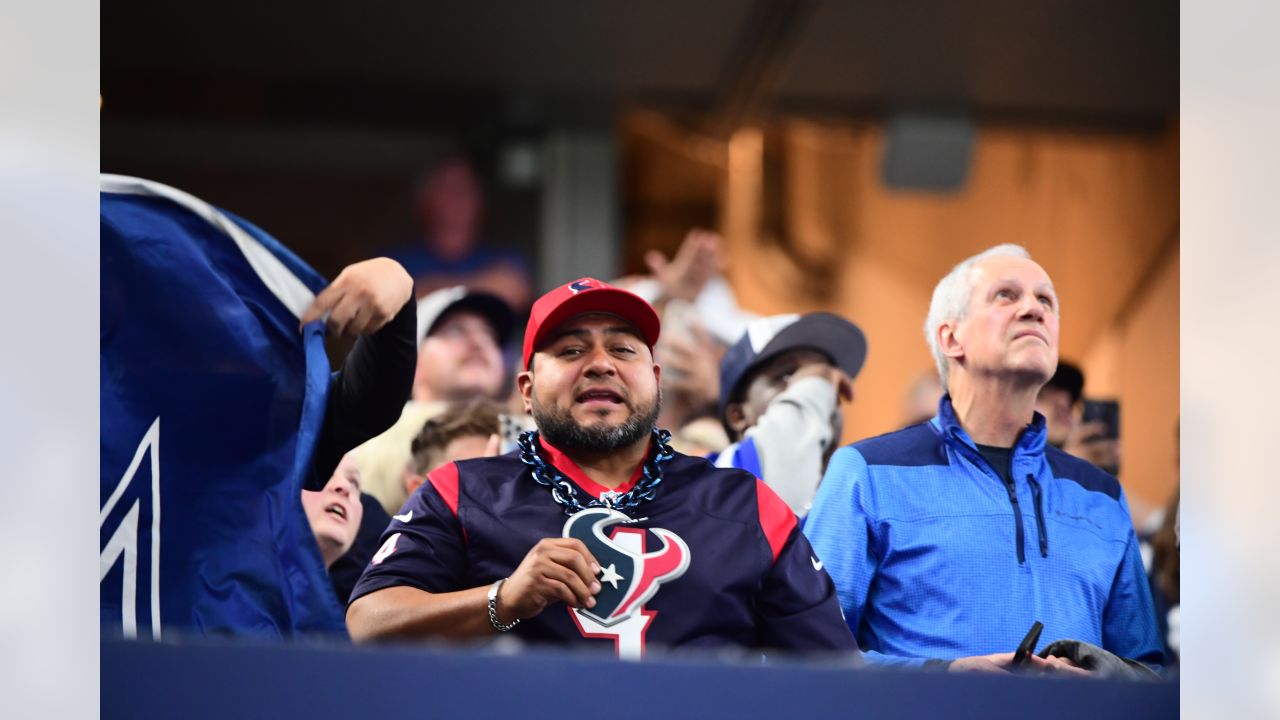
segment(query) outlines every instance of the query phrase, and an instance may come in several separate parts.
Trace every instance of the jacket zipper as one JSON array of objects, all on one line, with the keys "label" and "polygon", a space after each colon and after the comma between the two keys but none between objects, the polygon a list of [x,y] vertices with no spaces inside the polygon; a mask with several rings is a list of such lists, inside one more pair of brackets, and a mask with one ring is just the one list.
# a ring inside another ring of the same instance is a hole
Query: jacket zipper
[{"label": "jacket zipper", "polygon": [[1047,532],[1042,507],[1042,492],[1039,484],[1032,474],[1028,474],[1027,479],[1028,483],[1031,488],[1035,504],[1035,513],[1039,538],[1039,546],[1041,557],[1047,558],[1048,550],[1048,543]]},{"label": "jacket zipper", "polygon": [[1023,522],[1019,502],[1017,498],[1015,486],[1011,480],[1004,482],[1013,510],[1016,521],[1016,539],[1017,555],[1019,564],[1025,564],[1025,559],[1024,542],[1025,544]]}]

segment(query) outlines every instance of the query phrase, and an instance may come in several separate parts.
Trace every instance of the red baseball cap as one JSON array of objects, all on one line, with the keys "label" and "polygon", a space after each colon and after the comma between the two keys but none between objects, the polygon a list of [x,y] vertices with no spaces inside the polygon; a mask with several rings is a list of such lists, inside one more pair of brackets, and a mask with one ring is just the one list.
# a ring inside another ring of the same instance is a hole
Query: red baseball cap
[{"label": "red baseball cap", "polygon": [[534,302],[524,337],[523,350],[524,368],[528,369],[535,350],[549,334],[572,317],[587,313],[606,313],[618,316],[633,324],[651,349],[659,338],[660,322],[657,313],[647,301],[635,294],[593,278],[585,277],[549,291]]}]

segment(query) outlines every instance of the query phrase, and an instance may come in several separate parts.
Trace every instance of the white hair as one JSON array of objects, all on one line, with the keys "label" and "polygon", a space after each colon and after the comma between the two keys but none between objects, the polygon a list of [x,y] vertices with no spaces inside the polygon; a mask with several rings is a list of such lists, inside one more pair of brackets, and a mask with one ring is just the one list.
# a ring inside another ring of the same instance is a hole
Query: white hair
[{"label": "white hair", "polygon": [[1016,244],[1000,244],[959,262],[935,287],[924,327],[925,338],[933,355],[943,388],[949,392],[947,359],[939,344],[937,330],[944,323],[962,320],[966,317],[974,285],[972,270],[977,263],[992,257],[1014,257],[1030,259],[1030,255],[1026,249]]}]

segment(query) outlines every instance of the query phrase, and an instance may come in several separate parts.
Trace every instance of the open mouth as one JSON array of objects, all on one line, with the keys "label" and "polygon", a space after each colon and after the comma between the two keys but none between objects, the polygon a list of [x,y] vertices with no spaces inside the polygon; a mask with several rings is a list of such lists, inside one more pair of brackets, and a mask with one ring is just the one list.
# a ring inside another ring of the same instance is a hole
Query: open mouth
[{"label": "open mouth", "polygon": [[576,396],[575,401],[581,403],[602,402],[616,404],[623,404],[623,399],[621,395],[611,390],[605,389],[593,389],[582,392]]},{"label": "open mouth", "polygon": [[335,503],[328,506],[323,510],[327,513],[332,514],[340,518],[345,522],[347,519],[347,510],[340,504]]}]

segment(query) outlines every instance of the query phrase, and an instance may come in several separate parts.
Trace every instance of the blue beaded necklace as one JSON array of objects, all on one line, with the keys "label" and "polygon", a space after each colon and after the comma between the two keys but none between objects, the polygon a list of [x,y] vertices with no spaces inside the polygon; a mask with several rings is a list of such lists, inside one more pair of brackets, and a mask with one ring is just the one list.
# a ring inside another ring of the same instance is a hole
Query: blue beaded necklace
[{"label": "blue beaded necklace", "polygon": [[642,476],[631,490],[619,496],[608,496],[603,500],[593,498],[585,505],[579,502],[576,490],[556,468],[544,460],[538,450],[538,431],[526,431],[519,436],[518,443],[521,460],[532,469],[533,480],[550,489],[553,499],[563,507],[566,515],[571,515],[591,507],[606,507],[629,513],[640,505],[653,499],[663,478],[661,464],[668,461],[675,455],[668,443],[671,434],[665,430],[652,428],[653,452],[646,458],[642,471]]}]

